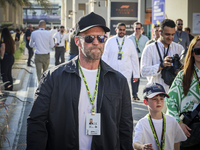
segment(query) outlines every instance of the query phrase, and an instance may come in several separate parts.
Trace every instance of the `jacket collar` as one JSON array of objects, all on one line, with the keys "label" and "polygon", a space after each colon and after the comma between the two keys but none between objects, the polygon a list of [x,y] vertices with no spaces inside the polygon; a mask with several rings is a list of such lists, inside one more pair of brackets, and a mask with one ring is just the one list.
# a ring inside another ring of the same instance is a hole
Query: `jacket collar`
[{"label": "jacket collar", "polygon": [[[79,74],[78,64],[78,60],[79,58],[77,55],[76,57],[67,63],[66,64],[66,65],[64,70],[69,73],[75,73]],[[115,70],[113,69],[108,65],[101,59],[100,62],[101,67],[101,71],[103,74],[104,75],[108,72],[115,72]]]}]

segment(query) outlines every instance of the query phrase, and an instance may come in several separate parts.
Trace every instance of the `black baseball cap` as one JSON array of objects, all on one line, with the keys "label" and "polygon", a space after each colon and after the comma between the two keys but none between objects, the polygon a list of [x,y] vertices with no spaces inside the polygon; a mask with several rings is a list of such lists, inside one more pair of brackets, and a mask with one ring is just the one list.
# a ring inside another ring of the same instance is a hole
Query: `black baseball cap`
[{"label": "black baseball cap", "polygon": [[107,26],[106,28],[106,23],[104,18],[103,17],[99,15],[94,13],[95,12],[91,12],[91,13],[85,16],[84,16],[78,21],[76,29],[76,35],[78,35],[78,34],[87,30],[94,27],[98,26],[103,28],[105,32],[109,32],[110,30]]},{"label": "black baseball cap", "polygon": [[151,84],[147,84],[144,89],[143,91],[143,95],[145,99],[147,97],[148,98],[152,98],[160,94],[162,94],[169,98],[169,96],[165,91],[165,90],[161,84],[155,83],[149,83]]}]

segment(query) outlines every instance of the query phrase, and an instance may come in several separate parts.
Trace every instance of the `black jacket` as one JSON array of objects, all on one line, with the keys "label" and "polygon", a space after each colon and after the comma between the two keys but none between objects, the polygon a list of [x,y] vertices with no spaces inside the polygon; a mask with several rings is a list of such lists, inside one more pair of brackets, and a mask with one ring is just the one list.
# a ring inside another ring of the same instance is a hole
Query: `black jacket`
[{"label": "black jacket", "polygon": [[[79,75],[77,57],[70,61],[44,73],[35,95],[35,102],[28,118],[27,139],[27,149],[30,150],[79,150],[79,138],[78,107],[81,83],[81,79]],[[101,66],[100,78],[98,90],[97,105],[97,112],[101,114],[101,136],[93,136],[91,148],[93,150],[131,150],[132,148],[133,121],[132,116],[130,93],[126,78],[118,72],[114,70],[101,60],[100,64]]]}]

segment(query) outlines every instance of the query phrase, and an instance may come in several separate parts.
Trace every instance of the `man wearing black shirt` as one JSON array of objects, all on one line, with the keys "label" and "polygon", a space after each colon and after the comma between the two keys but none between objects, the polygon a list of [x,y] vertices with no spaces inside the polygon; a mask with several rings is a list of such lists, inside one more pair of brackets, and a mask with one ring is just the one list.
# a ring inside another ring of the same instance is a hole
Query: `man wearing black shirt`
[{"label": "man wearing black shirt", "polygon": [[29,53],[28,59],[27,66],[32,67],[31,63],[31,59],[33,55],[33,48],[30,47],[29,44],[31,33],[33,31],[33,27],[30,23],[28,26],[28,28],[25,33],[26,41],[26,46],[28,50],[28,55]]},{"label": "man wearing black shirt", "polygon": [[16,51],[19,47],[20,35],[20,31],[17,27],[16,31],[15,40],[16,47]]}]

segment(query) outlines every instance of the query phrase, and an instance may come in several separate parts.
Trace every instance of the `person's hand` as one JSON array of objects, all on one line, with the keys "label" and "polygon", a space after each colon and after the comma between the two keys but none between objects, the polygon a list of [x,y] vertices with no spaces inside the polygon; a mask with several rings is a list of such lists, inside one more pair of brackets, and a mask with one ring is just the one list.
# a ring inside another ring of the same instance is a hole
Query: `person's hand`
[{"label": "person's hand", "polygon": [[151,143],[146,143],[148,144],[144,144],[142,148],[142,150],[153,150],[152,145]]},{"label": "person's hand", "polygon": [[171,62],[172,60],[170,56],[166,56],[164,59],[163,64],[164,67],[171,66],[173,64]]},{"label": "person's hand", "polygon": [[133,83],[138,82],[139,78],[133,78]]},{"label": "person's hand", "polygon": [[182,122],[179,122],[179,124],[181,127],[183,131],[187,137],[191,137],[189,136],[191,135],[189,131],[191,131],[191,130],[187,125]]}]

